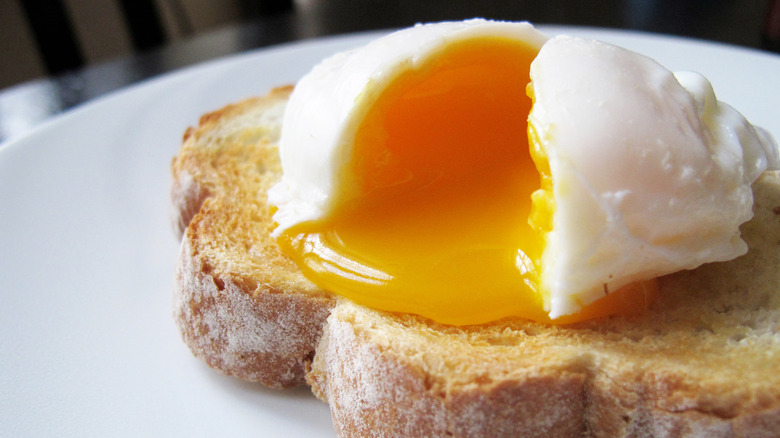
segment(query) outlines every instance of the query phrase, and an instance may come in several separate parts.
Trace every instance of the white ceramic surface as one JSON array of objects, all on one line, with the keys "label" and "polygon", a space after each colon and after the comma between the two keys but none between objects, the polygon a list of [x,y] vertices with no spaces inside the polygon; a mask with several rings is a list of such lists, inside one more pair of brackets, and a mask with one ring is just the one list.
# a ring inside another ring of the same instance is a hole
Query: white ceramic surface
[{"label": "white ceramic surface", "polygon": [[[334,437],[327,406],[314,398],[307,389],[278,392],[218,375],[194,358],[181,341],[171,318],[170,299],[177,246],[168,217],[169,165],[186,127],[197,122],[199,115],[246,96],[262,94],[272,86],[294,82],[318,60],[335,51],[362,44],[378,34],[362,34],[297,43],[239,55],[175,72],[112,94],[55,118],[22,138],[0,146],[0,436],[189,436],[245,436]],[[650,35],[590,29],[540,26],[550,34],[563,32],[609,41],[648,55],[675,70],[696,70],[710,78],[720,99],[729,102],[753,121],[780,137],[780,56],[711,43]]]}]

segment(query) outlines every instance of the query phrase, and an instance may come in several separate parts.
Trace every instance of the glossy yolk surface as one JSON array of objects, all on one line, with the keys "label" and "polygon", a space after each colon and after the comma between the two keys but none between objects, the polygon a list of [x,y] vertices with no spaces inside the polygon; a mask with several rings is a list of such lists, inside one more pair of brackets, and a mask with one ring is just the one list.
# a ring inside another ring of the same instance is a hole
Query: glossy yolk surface
[{"label": "glossy yolk surface", "polygon": [[[551,225],[554,206],[547,162],[538,144],[529,150],[526,121],[532,102],[526,94],[530,64],[538,51],[521,43],[501,38],[487,38],[448,47],[420,68],[404,72],[385,89],[367,113],[356,134],[351,168],[357,180],[344,180],[344,184],[358,184],[361,196],[345,201],[337,211],[323,220],[300,224],[285,231],[278,240],[284,251],[295,259],[307,277],[324,288],[373,308],[419,314],[440,322],[459,325],[481,323],[513,315],[548,322],[538,281],[540,259],[544,246],[544,233]],[[564,323],[616,313],[628,313],[645,305],[655,288],[649,283],[624,288],[574,314],[554,321]]]}]

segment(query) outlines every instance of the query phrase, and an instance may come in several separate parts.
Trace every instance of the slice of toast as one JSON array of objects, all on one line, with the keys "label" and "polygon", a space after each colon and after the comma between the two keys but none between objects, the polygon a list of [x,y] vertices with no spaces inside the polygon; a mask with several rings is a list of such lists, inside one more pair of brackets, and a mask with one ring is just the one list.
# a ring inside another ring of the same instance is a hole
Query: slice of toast
[{"label": "slice of toast", "polygon": [[172,163],[174,223],[182,238],[174,299],[175,317],[184,339],[194,353],[220,372],[280,389],[308,382],[316,395],[330,404],[338,436],[470,436],[541,436],[545,437],[628,436],[780,437],[780,176],[768,172],[755,183],[755,217],[741,230],[751,249],[747,255],[730,262],[713,264],[661,278],[661,296],[646,314],[634,318],[614,317],[559,328],[515,319],[468,327],[447,327],[413,315],[393,314],[359,306],[326,292],[306,280],[270,237],[273,224],[264,193],[281,177],[276,145],[284,107],[291,88],[280,88],[261,98],[249,99],[203,116],[198,126],[187,130],[181,151]]}]

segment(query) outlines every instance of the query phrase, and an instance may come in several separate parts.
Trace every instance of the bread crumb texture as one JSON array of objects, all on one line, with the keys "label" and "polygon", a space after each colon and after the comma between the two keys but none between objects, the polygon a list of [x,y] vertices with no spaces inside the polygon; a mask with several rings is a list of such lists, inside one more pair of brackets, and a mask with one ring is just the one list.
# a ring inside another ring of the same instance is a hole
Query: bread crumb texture
[{"label": "bread crumb texture", "polygon": [[375,311],[335,297],[310,284],[270,238],[272,209],[266,203],[265,192],[281,175],[276,143],[289,87],[275,90],[267,96],[243,101],[202,117],[198,126],[187,131],[181,151],[173,162],[173,225],[182,238],[174,297],[174,315],[184,339],[194,354],[222,373],[280,388],[308,382],[316,395],[330,404],[336,430],[340,437],[780,437],[780,177],[768,172],[755,183],[755,217],[741,229],[751,251],[734,261],[713,264],[661,278],[661,297],[639,318],[616,317],[559,327],[513,319],[477,326],[455,327],[440,325],[416,316]]},{"label": "bread crumb texture", "polygon": [[182,235],[173,304],[175,318],[185,341],[196,356],[223,373],[277,388],[289,387],[304,383],[305,368],[310,361],[332,303],[331,297],[306,280],[291,261],[283,256],[269,234],[273,226],[270,208],[265,201],[265,194],[281,172],[276,146],[282,114],[290,88],[281,88],[262,98],[249,99],[203,116],[198,127],[187,130],[181,150],[172,163],[173,183],[171,192],[174,229]]}]

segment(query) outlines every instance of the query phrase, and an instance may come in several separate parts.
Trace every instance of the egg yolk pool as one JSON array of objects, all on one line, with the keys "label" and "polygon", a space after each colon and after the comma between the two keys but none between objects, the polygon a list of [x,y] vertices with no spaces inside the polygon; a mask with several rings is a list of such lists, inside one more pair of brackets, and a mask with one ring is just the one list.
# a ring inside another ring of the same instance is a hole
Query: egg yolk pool
[{"label": "egg yolk pool", "polygon": [[[350,174],[335,187],[356,187],[358,196],[335,193],[346,200],[334,211],[320,219],[302,222],[284,230],[278,238],[281,248],[299,264],[306,277],[326,289],[373,308],[418,314],[443,323],[459,325],[480,323],[512,316],[551,322],[544,308],[544,293],[539,283],[540,263],[555,206],[546,158],[526,120],[533,102],[526,92],[530,66],[539,49],[512,39],[494,37],[469,40],[445,47],[419,67],[401,72],[378,96],[356,129]],[[657,292],[653,280],[626,286],[583,308],[580,312],[558,318],[554,323],[567,323],[613,314],[629,314],[645,310]]]}]

